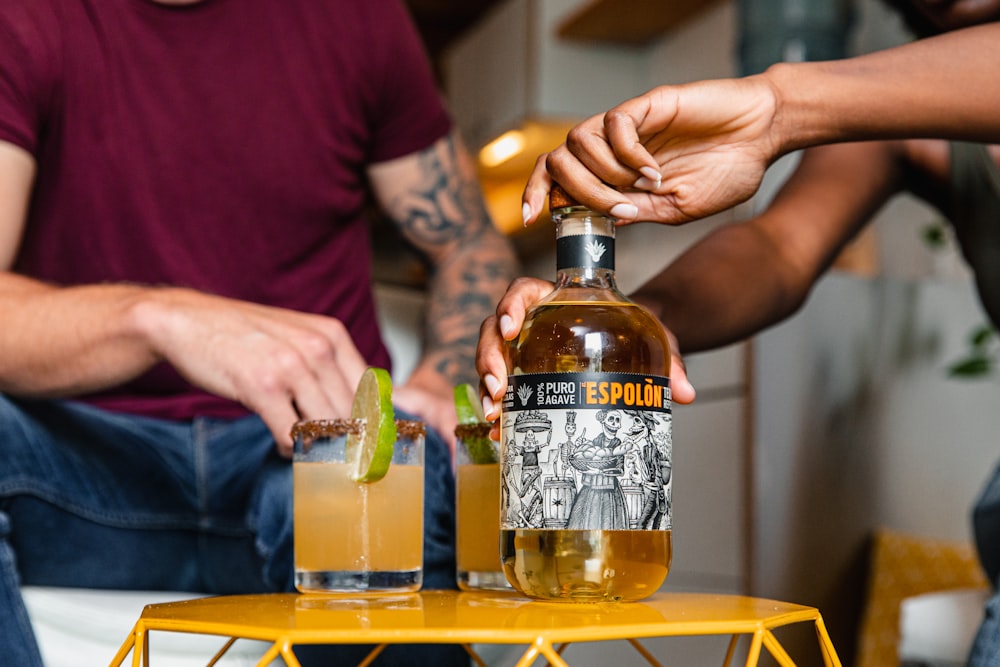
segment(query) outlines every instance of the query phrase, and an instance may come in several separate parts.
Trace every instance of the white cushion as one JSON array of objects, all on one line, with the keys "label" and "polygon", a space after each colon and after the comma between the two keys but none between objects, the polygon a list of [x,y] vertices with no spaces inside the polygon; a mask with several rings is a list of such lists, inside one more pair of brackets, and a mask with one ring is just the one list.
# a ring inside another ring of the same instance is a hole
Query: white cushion
[{"label": "white cushion", "polygon": [[[174,601],[203,597],[199,594],[155,591],[124,591],[39,587],[23,587],[22,591],[46,667],[90,667],[109,664],[129,634],[146,604]],[[154,632],[149,635],[151,661],[159,667],[188,667],[193,664],[206,664],[229,638],[166,632]],[[218,665],[229,667],[254,666],[270,644],[242,639],[233,645]],[[283,664],[279,658],[272,665]]]},{"label": "white cushion", "polygon": [[[29,586],[21,588],[46,667],[91,667],[109,664],[137,621],[145,605],[204,597],[198,594],[156,591],[117,591]],[[207,663],[229,638],[166,632],[152,632],[149,636],[151,662],[158,667],[188,667]],[[218,663],[219,667],[253,667],[271,644],[240,638]],[[516,646],[476,644],[473,649],[489,665],[496,667],[512,667],[521,653]],[[279,657],[270,662],[270,667],[284,667],[284,660]],[[122,665],[132,665],[130,656]]]},{"label": "white cushion", "polygon": [[899,656],[901,661],[960,667],[964,664],[976,632],[983,618],[983,607],[989,596],[989,590],[976,588],[948,590],[923,594],[906,598],[900,603],[900,631]]}]

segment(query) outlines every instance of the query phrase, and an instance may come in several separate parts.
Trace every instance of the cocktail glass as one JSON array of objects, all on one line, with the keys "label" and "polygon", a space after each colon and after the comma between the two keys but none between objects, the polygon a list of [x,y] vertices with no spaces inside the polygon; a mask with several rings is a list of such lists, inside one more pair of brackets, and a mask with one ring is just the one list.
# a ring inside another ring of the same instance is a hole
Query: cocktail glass
[{"label": "cocktail glass", "polygon": [[425,426],[420,421],[396,420],[397,434],[392,461],[385,476],[374,482],[355,482],[345,455],[347,435],[364,427],[362,419],[303,420],[294,426],[294,541],[295,585],[302,593],[356,593],[411,592],[421,589],[422,579]]},{"label": "cocktail glass", "polygon": [[461,590],[511,590],[503,570],[499,549],[500,519],[500,484],[499,443],[489,439],[489,425],[484,423],[461,424],[456,427],[456,538],[457,584]]}]

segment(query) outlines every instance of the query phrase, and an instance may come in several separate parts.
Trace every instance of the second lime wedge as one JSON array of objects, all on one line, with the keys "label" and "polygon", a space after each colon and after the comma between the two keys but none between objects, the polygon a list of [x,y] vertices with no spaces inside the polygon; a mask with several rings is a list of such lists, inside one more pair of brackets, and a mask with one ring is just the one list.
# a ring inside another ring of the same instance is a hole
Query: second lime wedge
[{"label": "second lime wedge", "polygon": [[[454,400],[459,426],[455,433],[462,433],[461,437],[471,460],[476,464],[488,464],[498,462],[498,457],[488,436],[488,427],[478,394],[471,384],[463,383],[454,388]],[[482,425],[483,428],[468,428]]]},{"label": "second lime wedge", "polygon": [[481,403],[478,394],[471,384],[467,383],[457,385],[454,389],[454,400],[459,424],[472,424],[485,422],[485,418]]},{"label": "second lime wedge", "polygon": [[351,418],[361,420],[362,426],[360,434],[349,434],[346,443],[346,458],[351,467],[352,478],[359,482],[376,482],[387,474],[393,455],[394,445],[397,437],[394,411],[392,403],[392,380],[387,370],[370,366],[365,371],[358,385],[352,408]]}]

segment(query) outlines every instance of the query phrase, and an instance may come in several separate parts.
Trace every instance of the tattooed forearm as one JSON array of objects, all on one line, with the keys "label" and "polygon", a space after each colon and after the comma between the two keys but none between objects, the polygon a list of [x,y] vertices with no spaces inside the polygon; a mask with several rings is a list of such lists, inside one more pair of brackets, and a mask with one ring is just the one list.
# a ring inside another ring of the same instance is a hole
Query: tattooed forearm
[{"label": "tattooed forearm", "polygon": [[435,370],[454,384],[461,382],[477,382],[474,359],[480,326],[485,318],[494,312],[496,305],[516,272],[516,262],[505,239],[495,243],[488,241],[467,249],[435,275],[427,306],[426,335],[428,361],[434,364]]},{"label": "tattooed forearm", "polygon": [[423,369],[431,370],[451,383],[476,381],[474,358],[480,324],[492,312],[518,270],[511,242],[496,230],[489,217],[474,166],[457,135],[442,139],[426,150],[381,168],[375,174],[382,203],[408,240],[425,255],[431,268],[431,280],[428,291]]}]

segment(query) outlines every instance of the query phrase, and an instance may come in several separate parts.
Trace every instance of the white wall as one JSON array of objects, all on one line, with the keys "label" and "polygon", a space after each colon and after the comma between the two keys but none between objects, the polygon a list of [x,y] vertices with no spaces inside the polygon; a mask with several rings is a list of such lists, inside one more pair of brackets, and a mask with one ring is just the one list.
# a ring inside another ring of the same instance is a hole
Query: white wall
[{"label": "white wall", "polygon": [[423,292],[413,288],[384,284],[380,284],[375,287],[377,314],[383,338],[392,360],[392,372],[394,383],[401,384],[408,378],[418,363],[423,346],[425,298]]},{"label": "white wall", "polygon": [[843,274],[826,276],[799,315],[755,338],[753,360],[755,419],[753,593],[793,601],[820,607],[836,645],[845,653],[851,649],[863,599],[869,537],[877,526],[944,539],[970,538],[969,508],[998,457],[1000,383],[996,377],[971,381],[948,378],[945,368],[965,353],[967,333],[984,319],[969,282],[958,279],[865,279]]}]

